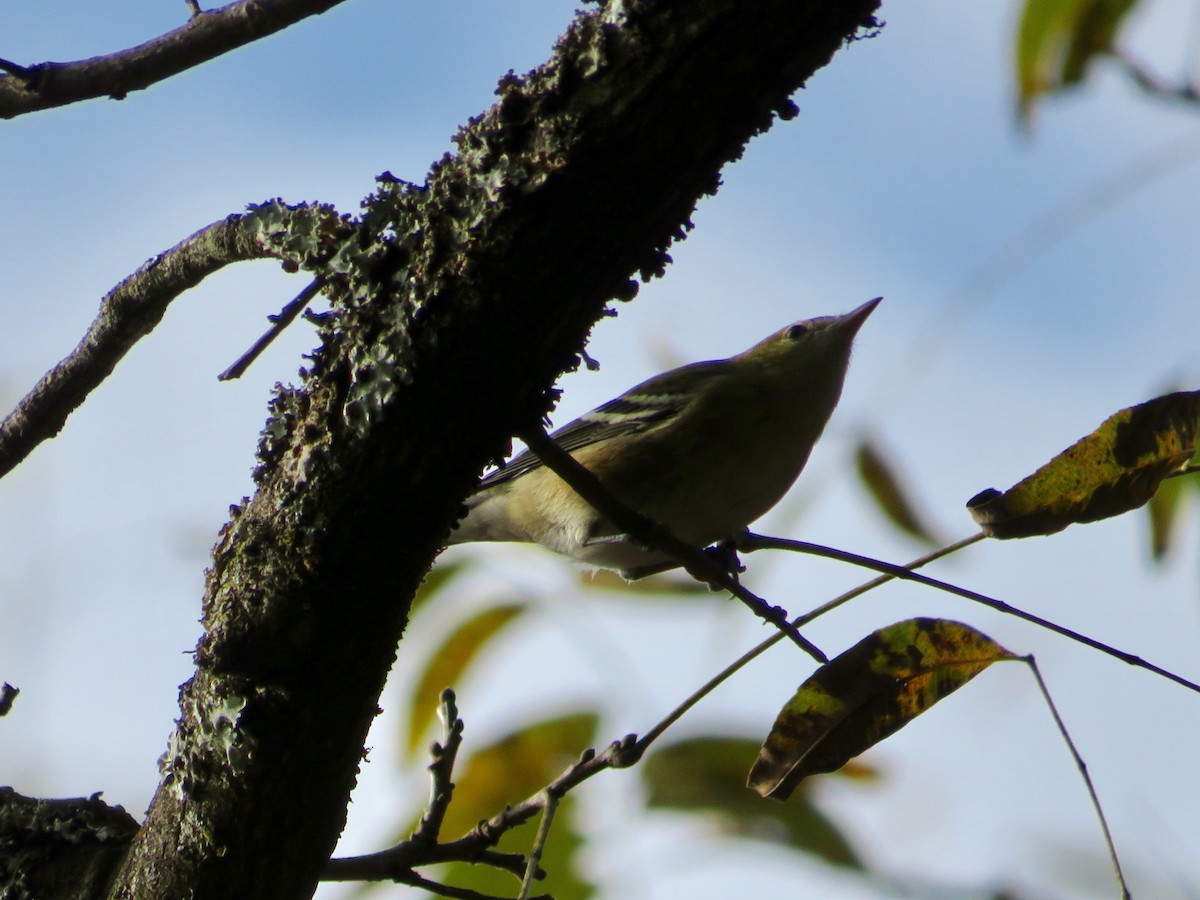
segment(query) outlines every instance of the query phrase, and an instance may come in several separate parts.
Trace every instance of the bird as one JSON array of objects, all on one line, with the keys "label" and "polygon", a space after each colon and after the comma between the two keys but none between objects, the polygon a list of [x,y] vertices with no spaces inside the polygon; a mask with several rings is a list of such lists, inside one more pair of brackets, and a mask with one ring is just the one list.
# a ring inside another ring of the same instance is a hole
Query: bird
[{"label": "bird", "polygon": [[[734,357],[688,364],[652,377],[550,434],[550,438],[596,476],[616,498],[697,549],[734,538],[776,504],[797,480],[839,400],[856,334],[882,298],[875,298],[848,313],[793,322]],[[595,568],[613,569],[630,581],[681,565],[670,553],[640,544],[614,526],[527,449],[484,477],[466,501],[467,512],[450,535],[447,543],[494,542],[531,542]]]}]

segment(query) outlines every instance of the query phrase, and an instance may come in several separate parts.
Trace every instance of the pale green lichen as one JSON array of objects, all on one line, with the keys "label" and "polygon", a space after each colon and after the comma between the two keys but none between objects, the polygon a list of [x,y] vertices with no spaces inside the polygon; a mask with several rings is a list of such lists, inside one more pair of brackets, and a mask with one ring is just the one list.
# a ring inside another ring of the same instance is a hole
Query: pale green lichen
[{"label": "pale green lichen", "polygon": [[[215,757],[233,779],[243,776],[251,763],[258,741],[245,728],[241,719],[248,703],[247,697],[231,694],[217,699],[213,705],[204,708],[193,697],[185,700],[186,724],[181,720],[171,737],[168,748],[158,762],[164,785],[171,786],[181,803],[197,785],[206,781],[195,776],[196,765],[209,765]],[[180,737],[180,728],[190,726],[190,733],[186,739]]]}]

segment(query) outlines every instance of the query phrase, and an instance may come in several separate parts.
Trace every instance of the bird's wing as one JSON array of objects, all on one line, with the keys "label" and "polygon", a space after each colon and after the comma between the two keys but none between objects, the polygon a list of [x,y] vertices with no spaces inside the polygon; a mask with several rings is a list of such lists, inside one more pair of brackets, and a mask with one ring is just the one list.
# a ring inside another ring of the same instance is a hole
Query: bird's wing
[{"label": "bird's wing", "polygon": [[[728,360],[695,363],[668,371],[643,382],[620,396],[570,422],[550,435],[561,448],[569,452],[621,435],[648,431],[666,424],[680,414],[711,381],[725,376],[728,371]],[[477,492],[508,481],[543,465],[542,460],[526,449],[481,480]]]}]

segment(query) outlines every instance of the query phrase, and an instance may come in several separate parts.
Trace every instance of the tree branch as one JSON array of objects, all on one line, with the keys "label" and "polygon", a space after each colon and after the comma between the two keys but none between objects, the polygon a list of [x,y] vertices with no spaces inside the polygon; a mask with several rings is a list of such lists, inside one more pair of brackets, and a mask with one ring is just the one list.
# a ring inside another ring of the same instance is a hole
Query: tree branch
[{"label": "tree branch", "polygon": [[129,92],[143,89],[220,55],[291,26],[305,18],[325,12],[344,0],[241,0],[216,10],[194,13],[185,25],[133,48],[98,57],[65,63],[47,62],[22,67],[7,61],[0,68],[10,74],[0,78],[0,119],[104,96],[122,100]]},{"label": "tree branch", "polygon": [[1194,106],[1200,102],[1200,90],[1195,83],[1186,83],[1170,84],[1124,50],[1118,48],[1113,50],[1113,56],[1119,66],[1139,89],[1155,98],[1179,102]]},{"label": "tree branch", "polygon": [[172,248],[150,259],[103,298],[98,316],[76,348],[44,376],[0,424],[0,478],[20,463],[38,444],[58,434],[68,417],[109,374],[134,344],[158,325],[168,306],[178,296],[224,266],[237,261],[281,255],[264,243],[254,214],[234,215],[201,229]]},{"label": "tree branch", "polygon": [[101,895],[138,829],[137,823],[122,807],[105,804],[97,794],[89,798],[41,799],[26,797],[7,787],[0,787],[0,897],[88,898]]},{"label": "tree branch", "polygon": [[739,548],[749,552],[764,549],[775,549],[801,553],[841,561],[958,596],[1000,612],[1029,622],[1133,666],[1144,669],[1199,694],[1200,684],[1150,662],[1137,655],[1122,650],[995,598],[913,571],[909,568],[840,549],[808,542],[747,533],[739,543]]},{"label": "tree branch", "polygon": [[492,849],[504,834],[546,810],[550,798],[560,799],[575,787],[598,773],[614,768],[624,768],[637,763],[648,745],[641,745],[633,734],[614,742],[599,753],[590,748],[557,778],[522,802],[508,807],[458,839],[438,844],[427,844],[411,839],[378,853],[329,861],[321,880],[330,881],[363,880],[379,881],[386,880],[406,882],[415,867],[455,861],[489,864],[513,873],[519,878],[526,874],[526,860],[518,854],[499,854]]},{"label": "tree branch", "polygon": [[[99,314],[78,346],[40,380],[0,424],[0,479],[10,471],[40,443],[58,434],[67,418],[112,371],[137,340],[149,333],[160,321],[171,301],[227,264],[250,259],[278,258],[288,271],[324,267],[346,249],[354,231],[348,219],[326,204],[287,205],[275,199],[207,226],[165,252],[154,257],[109,292],[103,300]],[[319,277],[296,299],[309,299],[325,282]],[[250,352],[256,355],[274,335],[269,331]]]},{"label": "tree branch", "polygon": [[270,328],[244,353],[231,365],[218,376],[218,380],[225,381],[239,379],[267,348],[296,318],[320,292],[323,285],[322,279],[316,277],[292,300],[287,303],[279,313],[268,317],[271,323]]},{"label": "tree branch", "polygon": [[[321,344],[299,386],[278,391],[262,440],[255,494],[224,528],[208,571],[195,673],[180,691],[180,715],[164,761],[163,779],[110,893],[113,898],[227,897],[230,885],[261,900],[288,900],[312,892],[342,829],[364,742],[405,624],[409,604],[485,464],[505,454],[510,437],[546,415],[555,379],[575,362],[589,330],[613,297],[631,297],[630,277],[662,273],[671,241],[683,234],[697,200],[718,186],[720,169],[777,118],[797,113],[789,95],[871,19],[876,0],[681,0],[672,4],[621,0],[579,15],[547,64],[525,77],[506,76],[497,103],[459,132],[457,153],[438,162],[419,188],[386,177],[368,201],[354,240],[343,241],[323,271],[333,312],[318,328]],[[500,823],[534,811],[517,806]],[[286,820],[287,841],[271,840]]]}]

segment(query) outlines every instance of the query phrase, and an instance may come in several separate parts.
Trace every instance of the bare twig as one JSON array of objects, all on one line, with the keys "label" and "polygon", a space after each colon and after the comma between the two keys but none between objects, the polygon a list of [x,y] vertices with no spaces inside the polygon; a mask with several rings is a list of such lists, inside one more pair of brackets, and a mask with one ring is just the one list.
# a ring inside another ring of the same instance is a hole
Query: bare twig
[{"label": "bare twig", "polygon": [[[854,599],[898,577],[889,573],[881,575],[838,596],[794,620],[794,624],[800,627]],[[935,550],[903,566],[905,570],[911,571],[919,569],[932,562],[986,539],[986,535],[981,531],[975,534]]]},{"label": "bare twig", "polygon": [[380,852],[358,856],[330,859],[321,873],[321,880],[333,882],[362,881],[390,881],[410,884],[414,869],[423,866],[454,862],[463,862],[488,865],[509,872],[519,879],[525,871],[526,860],[523,854],[496,852],[484,841],[478,839],[468,842],[461,839],[443,844],[424,844],[409,839]]},{"label": "bare twig", "polygon": [[170,303],[178,296],[224,266],[237,261],[274,256],[276,252],[264,246],[253,228],[243,227],[249,216],[235,215],[203,228],[172,248],[154,257],[105,295],[99,314],[78,346],[43,377],[0,424],[0,478],[14,468],[41,442],[57,435],[69,416],[106,377],[136,342],[158,324]]},{"label": "bare twig", "polygon": [[748,552],[758,549],[782,549],[837,560],[888,574],[900,579],[910,581],[965,598],[1003,613],[1017,617],[1104,653],[1128,664],[1144,669],[1200,694],[1200,685],[1137,656],[986,595],[910,571],[904,567],[838,549],[812,543],[752,534],[747,534],[745,543],[738,546]]},{"label": "bare twig", "polygon": [[1125,51],[1118,48],[1113,51],[1113,56],[1120,66],[1140,90],[1154,97],[1194,105],[1200,102],[1200,91],[1195,83],[1170,84],[1143,64],[1136,60]]},{"label": "bare twig", "polygon": [[28,82],[34,77],[34,73],[31,69],[17,64],[5,59],[0,58],[0,71],[4,71],[17,78]]},{"label": "bare twig", "polygon": [[322,278],[316,278],[307,286],[277,314],[268,317],[272,325],[238,360],[218,376],[218,380],[225,381],[240,378],[249,367],[282,332],[287,326],[291,324],[316,296],[325,284]]},{"label": "bare twig", "polygon": [[[638,742],[639,752],[643,753],[662,734],[692,708],[719,686],[751,662],[781,641],[785,635],[779,632],[763,641],[731,663],[693,692],[651,729],[644,734]],[[793,624],[798,627],[895,578],[890,574],[880,576],[846,592],[812,611],[793,620]],[[931,562],[964,548],[983,538],[980,533],[932,552],[910,562],[903,568],[910,570],[921,568]]]},{"label": "bare twig", "polygon": [[540,863],[545,846],[547,842],[561,796],[549,788],[544,791],[544,807],[538,831],[528,856],[528,860],[517,900],[529,900],[534,880],[545,875],[540,868]]},{"label": "bare twig", "polygon": [[424,887],[447,896],[483,896],[444,894],[412,871],[419,866],[456,861],[487,864],[507,871],[520,878],[528,867],[525,858],[521,854],[498,853],[484,843],[466,847],[455,841],[455,848],[448,850],[449,845],[439,844],[441,826],[453,795],[453,770],[461,743],[464,724],[458,714],[453,690],[447,689],[442,692],[439,714],[443,730],[441,744],[435,743],[431,750],[432,761],[428,768],[431,774],[431,797],[411,837],[391,848],[377,853],[329,860],[321,878],[326,881],[391,881]]},{"label": "bare twig", "polygon": [[628,767],[640,760],[643,750],[635,735],[631,734],[610,744],[599,753],[590,749],[584,752],[579,760],[543,789],[520,803],[507,807],[499,814],[479,825],[461,839],[442,846],[449,848],[459,844],[468,846],[483,840],[485,846],[492,846],[503,833],[525,822],[545,809],[547,792],[553,792],[560,797],[587,779],[607,769]]},{"label": "bare twig", "polygon": [[429,803],[412,836],[412,840],[432,844],[438,841],[442,824],[453,794],[454,787],[452,776],[458,750],[461,745],[464,723],[458,715],[454,692],[446,688],[442,693],[439,708],[439,718],[442,724],[443,734],[441,744],[433,744],[432,751],[433,760],[428,768],[431,774],[431,794]]},{"label": "bare twig", "polygon": [[199,15],[194,12],[185,25],[137,46],[110,54],[66,63],[46,62],[29,66],[8,65],[9,77],[0,77],[0,119],[104,96],[122,100],[129,92],[143,89],[234,49],[284,29],[308,17],[325,12],[343,0],[241,0]]},{"label": "bare twig", "polygon": [[548,795],[560,798],[576,786],[601,771],[633,765],[643,754],[634,735],[628,735],[598,753],[590,749],[584,752],[579,760],[548,785],[522,802],[509,806],[456,840],[434,845],[420,845],[410,840],[382,852],[364,856],[330,860],[322,874],[322,881],[372,880],[403,880],[415,867],[453,861],[484,863],[504,869],[522,878],[527,868],[525,858],[517,854],[498,853],[492,849],[504,834],[545,810]]},{"label": "bare twig", "polygon": [[[405,877],[396,877],[395,881],[411,886],[422,888],[432,893],[457,900],[508,900],[497,895],[487,894],[467,888],[463,888],[432,881],[413,872],[409,872]],[[550,895],[539,895],[528,900],[554,900]]]},{"label": "bare twig", "polygon": [[[521,803],[510,806],[463,837],[441,845],[417,838],[422,832],[420,825],[412,838],[388,850],[364,856],[331,860],[323,874],[322,880],[393,880],[416,884],[408,879],[415,867],[439,862],[458,861],[489,863],[519,875],[537,870],[536,854],[551,826],[545,811],[577,785],[605,769],[630,767],[638,762],[653,743],[710,692],[786,636],[781,631],[756,646],[700,687],[641,737],[632,734],[610,745],[599,754],[589,749],[556,780]],[[499,854],[491,849],[503,834],[541,812],[544,818],[528,864],[517,854]],[[449,781],[453,758],[434,745],[435,762],[429,767],[434,779],[433,796],[421,822],[432,817],[431,810],[438,808],[438,780]],[[891,573],[873,579],[795,621],[808,621],[898,576]],[[918,568],[978,541],[982,535],[974,535],[912,561],[906,569]],[[443,694],[443,722],[457,722],[457,714],[446,703],[447,692]],[[458,750],[450,735],[461,735],[461,727],[445,731],[444,747]]]},{"label": "bare twig", "polygon": [[595,476],[555,443],[542,427],[526,429],[517,435],[541,461],[623,533],[642,545],[664,551],[674,557],[692,577],[717,589],[727,590],[744,603],[756,614],[785,634],[802,649],[820,663],[828,662],[827,656],[803,636],[788,620],[786,610],[771,605],[745,588],[727,571],[709,556],[675,537],[668,529],[629,507],[613,496]]},{"label": "bare twig", "polygon": [[1074,743],[1060,715],[1037,665],[1034,656],[1030,655],[1019,658],[1028,664],[1037,682],[1042,695],[1048,706],[1058,729],[1066,744],[1084,781],[1100,824],[1123,900],[1130,900],[1131,894],[1125,879],[1111,832],[1086,764]]}]

